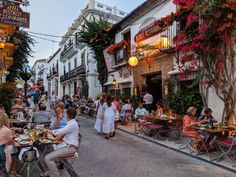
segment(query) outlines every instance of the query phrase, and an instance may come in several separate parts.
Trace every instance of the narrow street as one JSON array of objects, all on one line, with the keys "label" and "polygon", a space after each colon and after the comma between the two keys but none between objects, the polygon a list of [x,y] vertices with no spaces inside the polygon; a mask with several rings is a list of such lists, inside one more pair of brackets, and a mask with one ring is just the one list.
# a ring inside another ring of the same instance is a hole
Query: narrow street
[{"label": "narrow street", "polygon": [[93,128],[94,121],[81,117],[80,121],[81,131],[83,138],[80,148],[80,158],[75,166],[81,177],[200,177],[204,176],[211,177],[234,177],[235,174],[199,160],[192,158],[146,141],[123,132],[119,131],[115,137],[107,140],[102,136],[96,133]]}]

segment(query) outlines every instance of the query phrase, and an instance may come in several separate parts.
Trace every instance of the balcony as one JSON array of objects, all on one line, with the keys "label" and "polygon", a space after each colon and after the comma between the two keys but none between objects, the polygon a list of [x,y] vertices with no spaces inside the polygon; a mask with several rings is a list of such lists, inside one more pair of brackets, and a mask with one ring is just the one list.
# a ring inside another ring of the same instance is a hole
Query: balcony
[{"label": "balcony", "polygon": [[69,79],[69,73],[65,73],[64,75],[60,76],[60,82],[63,82]]},{"label": "balcony", "polygon": [[60,82],[64,82],[65,81],[73,78],[79,76],[77,77],[81,77],[85,75],[86,73],[86,69],[85,65],[80,65],[80,66],[68,72],[61,76],[60,77]]},{"label": "balcony", "polygon": [[49,74],[47,74],[47,79],[50,80],[54,77],[58,77],[58,67],[56,68],[54,68],[49,71]]},{"label": "balcony", "polygon": [[63,63],[68,57],[68,59],[70,58],[78,52],[78,51],[74,45],[73,41],[71,38],[68,43],[64,45],[64,47],[60,54],[60,59]]}]

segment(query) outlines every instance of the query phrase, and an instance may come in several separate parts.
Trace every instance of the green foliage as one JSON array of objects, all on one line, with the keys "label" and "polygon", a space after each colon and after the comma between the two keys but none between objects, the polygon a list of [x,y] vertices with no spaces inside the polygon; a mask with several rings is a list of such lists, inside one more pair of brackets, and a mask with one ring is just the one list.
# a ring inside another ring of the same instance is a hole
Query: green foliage
[{"label": "green foliage", "polygon": [[166,107],[173,109],[174,111],[175,112],[179,114],[185,114],[185,113],[188,108],[188,107],[193,106],[197,108],[198,114],[200,113],[203,107],[202,99],[200,94],[196,92],[181,92],[181,91],[174,93],[170,93],[164,101],[165,108]]},{"label": "green foliage", "polygon": [[0,104],[3,105],[7,113],[9,113],[9,111],[11,108],[12,104],[12,100],[15,99],[18,94],[17,89],[14,83],[11,83],[7,82],[9,83],[4,83],[0,85],[0,100],[1,100]]},{"label": "green foliage", "polygon": [[111,24],[108,21],[108,17],[102,16],[101,16],[97,19],[93,16],[91,20],[84,19],[85,21],[85,25],[84,23],[83,28],[78,34],[78,40],[80,43],[84,43],[88,45],[93,51],[94,53],[94,57],[97,63],[97,70],[99,74],[98,78],[102,86],[107,80],[107,69],[105,61],[103,54],[103,50],[109,45],[111,44],[113,38],[112,37],[109,32],[111,28]]},{"label": "green foliage", "polygon": [[13,42],[15,45],[15,50],[13,54],[13,64],[9,69],[9,74],[7,78],[8,81],[14,81],[15,78],[19,76],[17,75],[21,72],[25,72],[23,70],[23,65],[24,63],[28,63],[28,57],[32,57],[32,55],[31,55],[33,51],[32,52],[31,46],[33,46],[35,42],[35,40],[31,38],[27,32],[20,30],[22,31],[15,32],[12,37],[11,42]]}]

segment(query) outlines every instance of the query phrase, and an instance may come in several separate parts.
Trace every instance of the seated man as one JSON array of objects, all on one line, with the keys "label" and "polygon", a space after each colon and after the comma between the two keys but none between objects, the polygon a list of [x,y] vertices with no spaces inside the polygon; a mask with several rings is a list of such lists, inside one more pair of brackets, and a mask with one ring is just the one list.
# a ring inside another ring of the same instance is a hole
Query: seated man
[{"label": "seated man", "polygon": [[50,130],[46,129],[44,131],[48,133],[50,133],[57,136],[63,134],[64,136],[63,141],[64,147],[62,147],[59,149],[55,150],[47,155],[46,154],[45,161],[46,165],[48,166],[49,172],[50,173],[47,172],[40,175],[43,176],[49,176],[47,175],[54,176],[60,176],[59,172],[56,165],[55,160],[56,160],[61,157],[66,157],[64,156],[72,154],[76,152],[79,144],[78,139],[79,132],[79,128],[78,124],[75,119],[77,112],[75,109],[68,109],[67,112],[67,116],[68,124],[63,128],[58,129],[54,130]]},{"label": "seated man", "polygon": [[148,115],[148,111],[144,108],[143,107],[143,103],[139,103],[138,108],[136,108],[135,112],[135,116],[140,117],[145,117],[145,115]]},{"label": "seated man", "polygon": [[39,123],[42,122],[49,122],[47,121],[51,120],[51,117],[54,115],[52,114],[54,113],[46,111],[46,105],[43,103],[39,103],[39,110],[38,112],[34,112],[33,115],[33,122]]},{"label": "seated man", "polygon": [[65,110],[60,107],[61,106],[56,106],[55,108],[55,112],[56,114],[52,119],[50,125],[50,129],[57,129],[65,127],[67,124],[67,120],[66,115],[64,111]]},{"label": "seated man", "polygon": [[208,122],[208,123],[212,122],[213,123],[217,123],[217,122],[213,116],[212,115],[212,110],[210,108],[206,108],[204,111],[204,115],[198,119],[200,120],[204,120]]}]

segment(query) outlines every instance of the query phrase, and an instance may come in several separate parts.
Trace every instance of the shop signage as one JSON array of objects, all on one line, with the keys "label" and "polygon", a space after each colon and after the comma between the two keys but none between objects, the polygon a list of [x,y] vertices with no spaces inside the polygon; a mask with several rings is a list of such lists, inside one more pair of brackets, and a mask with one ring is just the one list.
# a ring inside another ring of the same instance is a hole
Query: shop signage
[{"label": "shop signage", "polygon": [[140,30],[135,36],[134,38],[135,42],[140,42],[157,34],[165,30],[162,29],[164,28],[162,28],[155,23],[151,23],[153,24],[148,28],[144,30]]},{"label": "shop signage", "polygon": [[16,26],[22,27],[29,28],[30,18],[30,14],[26,12],[23,12],[21,8],[17,5],[11,4],[5,4],[4,6],[0,8],[0,23],[9,24]]}]

